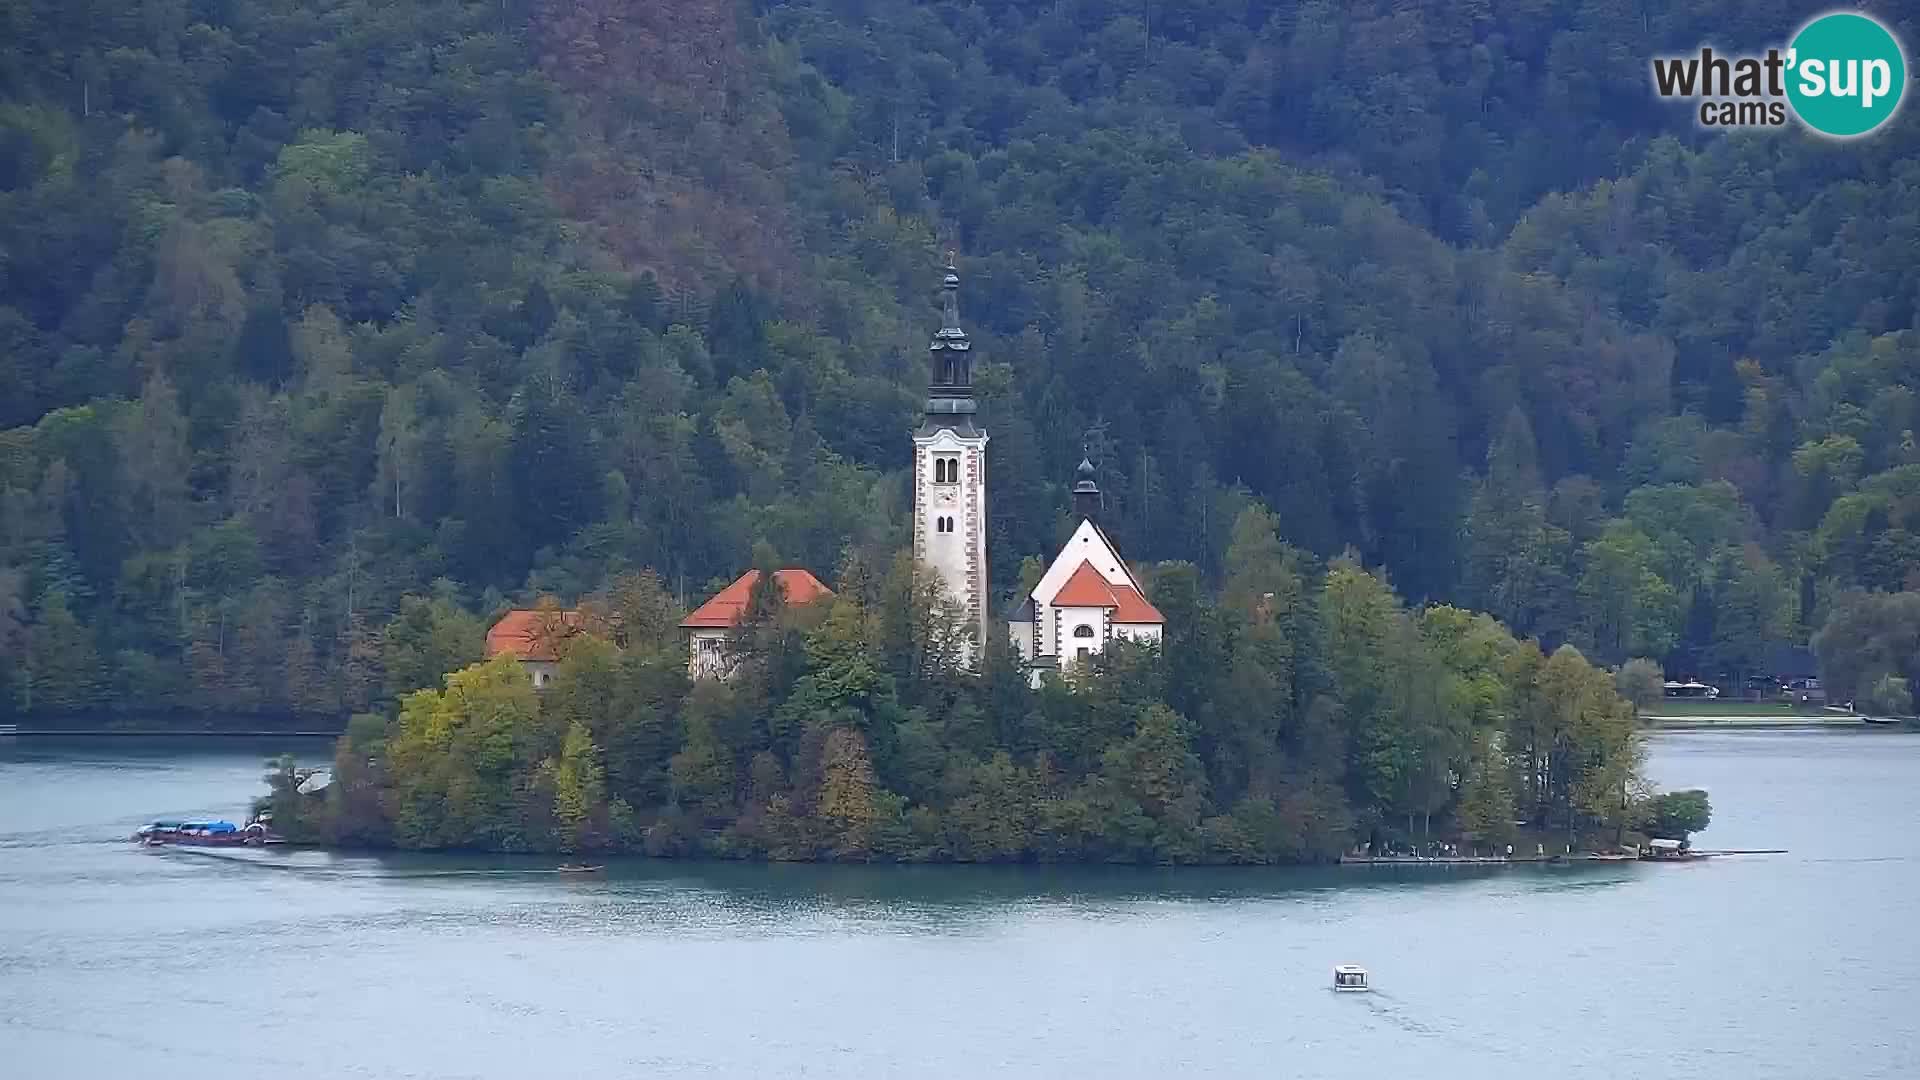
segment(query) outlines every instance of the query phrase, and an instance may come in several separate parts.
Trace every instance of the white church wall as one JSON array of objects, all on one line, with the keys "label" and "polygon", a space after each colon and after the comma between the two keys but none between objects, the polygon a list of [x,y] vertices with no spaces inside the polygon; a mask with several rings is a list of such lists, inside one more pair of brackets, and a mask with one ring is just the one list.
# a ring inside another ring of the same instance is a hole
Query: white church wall
[{"label": "white church wall", "polygon": [[1117,554],[1108,547],[1090,521],[1082,521],[1033,589],[1035,600],[1044,600],[1057,594],[1078,567],[1081,561],[1090,562],[1101,576],[1111,584],[1131,583]]},{"label": "white church wall", "polygon": [[1024,660],[1030,660],[1035,655],[1033,649],[1033,626],[1031,622],[1023,620],[1009,623],[1009,637],[1012,648],[1017,656]]},{"label": "white church wall", "polygon": [[1054,609],[1058,647],[1055,653],[1064,669],[1101,653],[1106,637],[1107,609],[1094,607],[1062,607]]}]

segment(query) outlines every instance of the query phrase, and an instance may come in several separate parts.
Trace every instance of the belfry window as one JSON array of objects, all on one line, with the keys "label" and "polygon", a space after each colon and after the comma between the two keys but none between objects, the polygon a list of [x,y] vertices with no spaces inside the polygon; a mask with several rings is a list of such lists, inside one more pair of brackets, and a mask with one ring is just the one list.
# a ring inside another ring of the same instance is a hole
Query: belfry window
[{"label": "belfry window", "polygon": [[1083,624],[1075,627],[1072,635],[1076,638],[1091,638],[1095,636],[1093,628],[1089,625]]},{"label": "belfry window", "polygon": [[950,484],[958,483],[959,475],[959,458],[947,457],[935,458],[935,483]]}]

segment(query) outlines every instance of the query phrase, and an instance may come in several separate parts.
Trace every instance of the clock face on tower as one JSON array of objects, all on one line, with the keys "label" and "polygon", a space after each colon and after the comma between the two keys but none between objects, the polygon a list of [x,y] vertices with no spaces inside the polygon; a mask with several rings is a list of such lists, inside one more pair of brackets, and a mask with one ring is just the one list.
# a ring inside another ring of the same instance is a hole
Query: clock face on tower
[{"label": "clock face on tower", "polygon": [[957,500],[957,493],[951,489],[944,489],[935,492],[934,497],[934,501],[937,505],[946,506],[952,506]]}]

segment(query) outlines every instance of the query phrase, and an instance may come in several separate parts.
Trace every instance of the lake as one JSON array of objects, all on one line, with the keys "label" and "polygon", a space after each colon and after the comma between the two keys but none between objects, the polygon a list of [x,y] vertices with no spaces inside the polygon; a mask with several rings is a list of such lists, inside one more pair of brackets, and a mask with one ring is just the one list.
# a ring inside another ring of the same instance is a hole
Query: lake
[{"label": "lake", "polygon": [[[1685,1077],[1697,1079],[1920,1077],[1920,736],[1855,731],[1665,733],[1652,738],[1651,771],[1665,787],[1709,787],[1716,815],[1703,847],[1787,847],[1791,853],[1688,864],[1478,870],[829,867],[623,861],[595,880],[552,873],[556,860],[137,849],[124,839],[141,822],[161,815],[242,815],[276,743],[0,740],[0,1074],[22,1080],[62,1077],[774,1077]],[[1333,964],[1367,965],[1378,993],[1340,996],[1327,989]],[[328,747],[308,741],[294,749],[317,763]]]}]

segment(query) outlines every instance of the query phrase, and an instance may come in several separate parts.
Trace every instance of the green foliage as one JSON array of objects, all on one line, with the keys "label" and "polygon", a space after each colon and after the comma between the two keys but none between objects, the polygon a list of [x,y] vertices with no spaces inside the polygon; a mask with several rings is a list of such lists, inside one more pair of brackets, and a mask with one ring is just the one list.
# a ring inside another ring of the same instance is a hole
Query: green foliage
[{"label": "green foliage", "polygon": [[1704,831],[1710,823],[1711,811],[1708,793],[1702,790],[1694,789],[1665,793],[1648,800],[1640,808],[1640,827],[1651,836],[1685,841],[1691,833]]},{"label": "green foliage", "polygon": [[[1786,32],[1769,6],[1620,13],[1599,6],[1191,5],[1164,10],[904,2],[624,5],[439,0],[342,1],[319,21],[297,6],[137,4],[136,18],[78,18],[60,4],[13,5],[0,63],[0,573],[18,573],[30,631],[55,590],[94,644],[101,706],[341,713],[439,674],[404,656],[376,672],[366,645],[440,578],[469,612],[551,591],[573,602],[646,565],[678,601],[750,564],[758,542],[815,567],[855,552],[879,573],[904,540],[903,438],[920,396],[931,268],[942,246],[959,248],[988,427],[993,591],[1010,596],[1053,544],[1082,433],[1095,429],[1107,528],[1136,560],[1186,562],[1238,604],[1277,565],[1270,545],[1324,559],[1350,549],[1416,600],[1466,603],[1553,647],[1570,640],[1608,663],[1644,653],[1678,672],[1737,675],[1805,636],[1845,590],[1915,587],[1920,351],[1910,274],[1916,124],[1901,122],[1836,159],[1814,140],[1722,138],[1610,88],[1644,78],[1643,57],[1718,40],[1758,46]],[[1243,679],[1289,681],[1280,727],[1296,736],[1316,679],[1272,640],[1240,650]],[[1257,767],[1213,719],[1185,706],[1210,775]],[[9,708],[38,707],[25,648],[0,653]],[[1255,500],[1273,510],[1262,546],[1244,547],[1235,524]],[[1286,640],[1311,619],[1281,603]]]},{"label": "green foliage", "polygon": [[[1183,858],[1212,844],[1244,861],[1321,856],[1355,819],[1371,831],[1460,814],[1603,819],[1620,739],[1584,658],[1738,679],[1811,630],[1833,692],[1863,699],[1887,679],[1920,679],[1908,607],[1920,580],[1920,343],[1912,265],[1920,125],[1909,116],[1841,155],[1814,139],[1721,137],[1618,87],[1644,82],[1644,57],[1715,42],[1760,47],[1788,31],[1774,5],[1499,5],[842,3],[638,4],[340,0],[319,19],[300,5],[137,3],[112,20],[81,4],[10,4],[0,64],[0,700],[8,710],[157,707],[350,715],[474,660],[483,617],[548,592],[603,615],[619,651],[583,651],[540,707],[543,727],[509,796],[521,821],[510,838],[408,817],[403,842],[614,843],[630,811],[661,850],[694,850],[717,823],[752,820],[729,843],[828,851],[848,836],[808,830],[832,733],[857,732],[878,782],[865,850],[877,856]],[[993,594],[1022,595],[1057,540],[1070,472],[1091,429],[1110,534],[1141,564],[1173,564],[1153,587],[1173,621],[1160,656],[1113,655],[1094,684],[1027,693],[991,628],[976,689],[928,580],[905,560],[905,439],[920,398],[931,270],[942,246],[959,249],[987,426]],[[773,549],[788,563],[868,568],[817,627],[757,591],[737,687],[684,687],[678,612]],[[1104,764],[1155,704],[1178,715],[1206,809],[1169,815]],[[558,821],[560,765],[577,722],[605,771],[606,813]],[[341,807],[340,836],[383,836],[372,796]],[[749,791],[761,753],[779,767],[781,805]],[[1487,611],[1540,650],[1445,603]]]},{"label": "green foliage", "polygon": [[[657,617],[662,601],[644,573],[625,578],[624,603],[595,601],[587,611],[639,610],[639,622],[609,615],[568,640],[556,677],[539,693],[511,657],[470,665],[401,698],[396,716],[356,715],[340,744],[329,794],[288,806],[304,835],[332,843],[415,848],[599,850],[780,859],[1277,863],[1332,859],[1358,843],[1503,842],[1519,819],[1585,839],[1624,829],[1641,768],[1639,735],[1611,680],[1568,646],[1547,658],[1489,617],[1442,605],[1409,611],[1383,579],[1344,559],[1325,570],[1275,539],[1272,516],[1256,505],[1240,515],[1226,595],[1209,595],[1190,566],[1159,566],[1147,579],[1171,624],[1157,648],[1112,641],[1088,669],[1033,690],[999,645],[987,648],[979,670],[936,658],[956,640],[955,614],[923,597],[910,559],[891,583],[869,584],[860,560],[848,560],[834,598],[794,606],[763,590],[732,642],[745,656],[727,678],[687,681],[685,652],[663,649],[641,631],[622,647],[605,638]],[[413,599],[396,625],[426,642],[448,613]]]},{"label": "green foliage", "polygon": [[1643,712],[1660,702],[1664,695],[1665,676],[1659,665],[1653,661],[1645,658],[1636,658],[1625,663],[1615,674],[1615,686],[1620,695],[1630,703],[1638,713]]},{"label": "green foliage", "polygon": [[1877,680],[1865,698],[1869,707],[1882,714],[1898,716],[1911,715],[1913,710],[1913,698],[1908,680],[1904,677],[1888,674]]},{"label": "green foliage", "polygon": [[389,694],[397,698],[413,690],[436,687],[446,673],[462,668],[481,659],[486,629],[477,617],[444,600],[408,596],[401,599],[399,611],[383,632],[382,659]]},{"label": "green foliage", "polygon": [[1891,593],[1855,592],[1840,596],[1813,641],[1830,698],[1841,701],[1855,700],[1865,705],[1884,679],[1891,677],[1905,681],[1910,687],[1920,676],[1920,592]]}]

